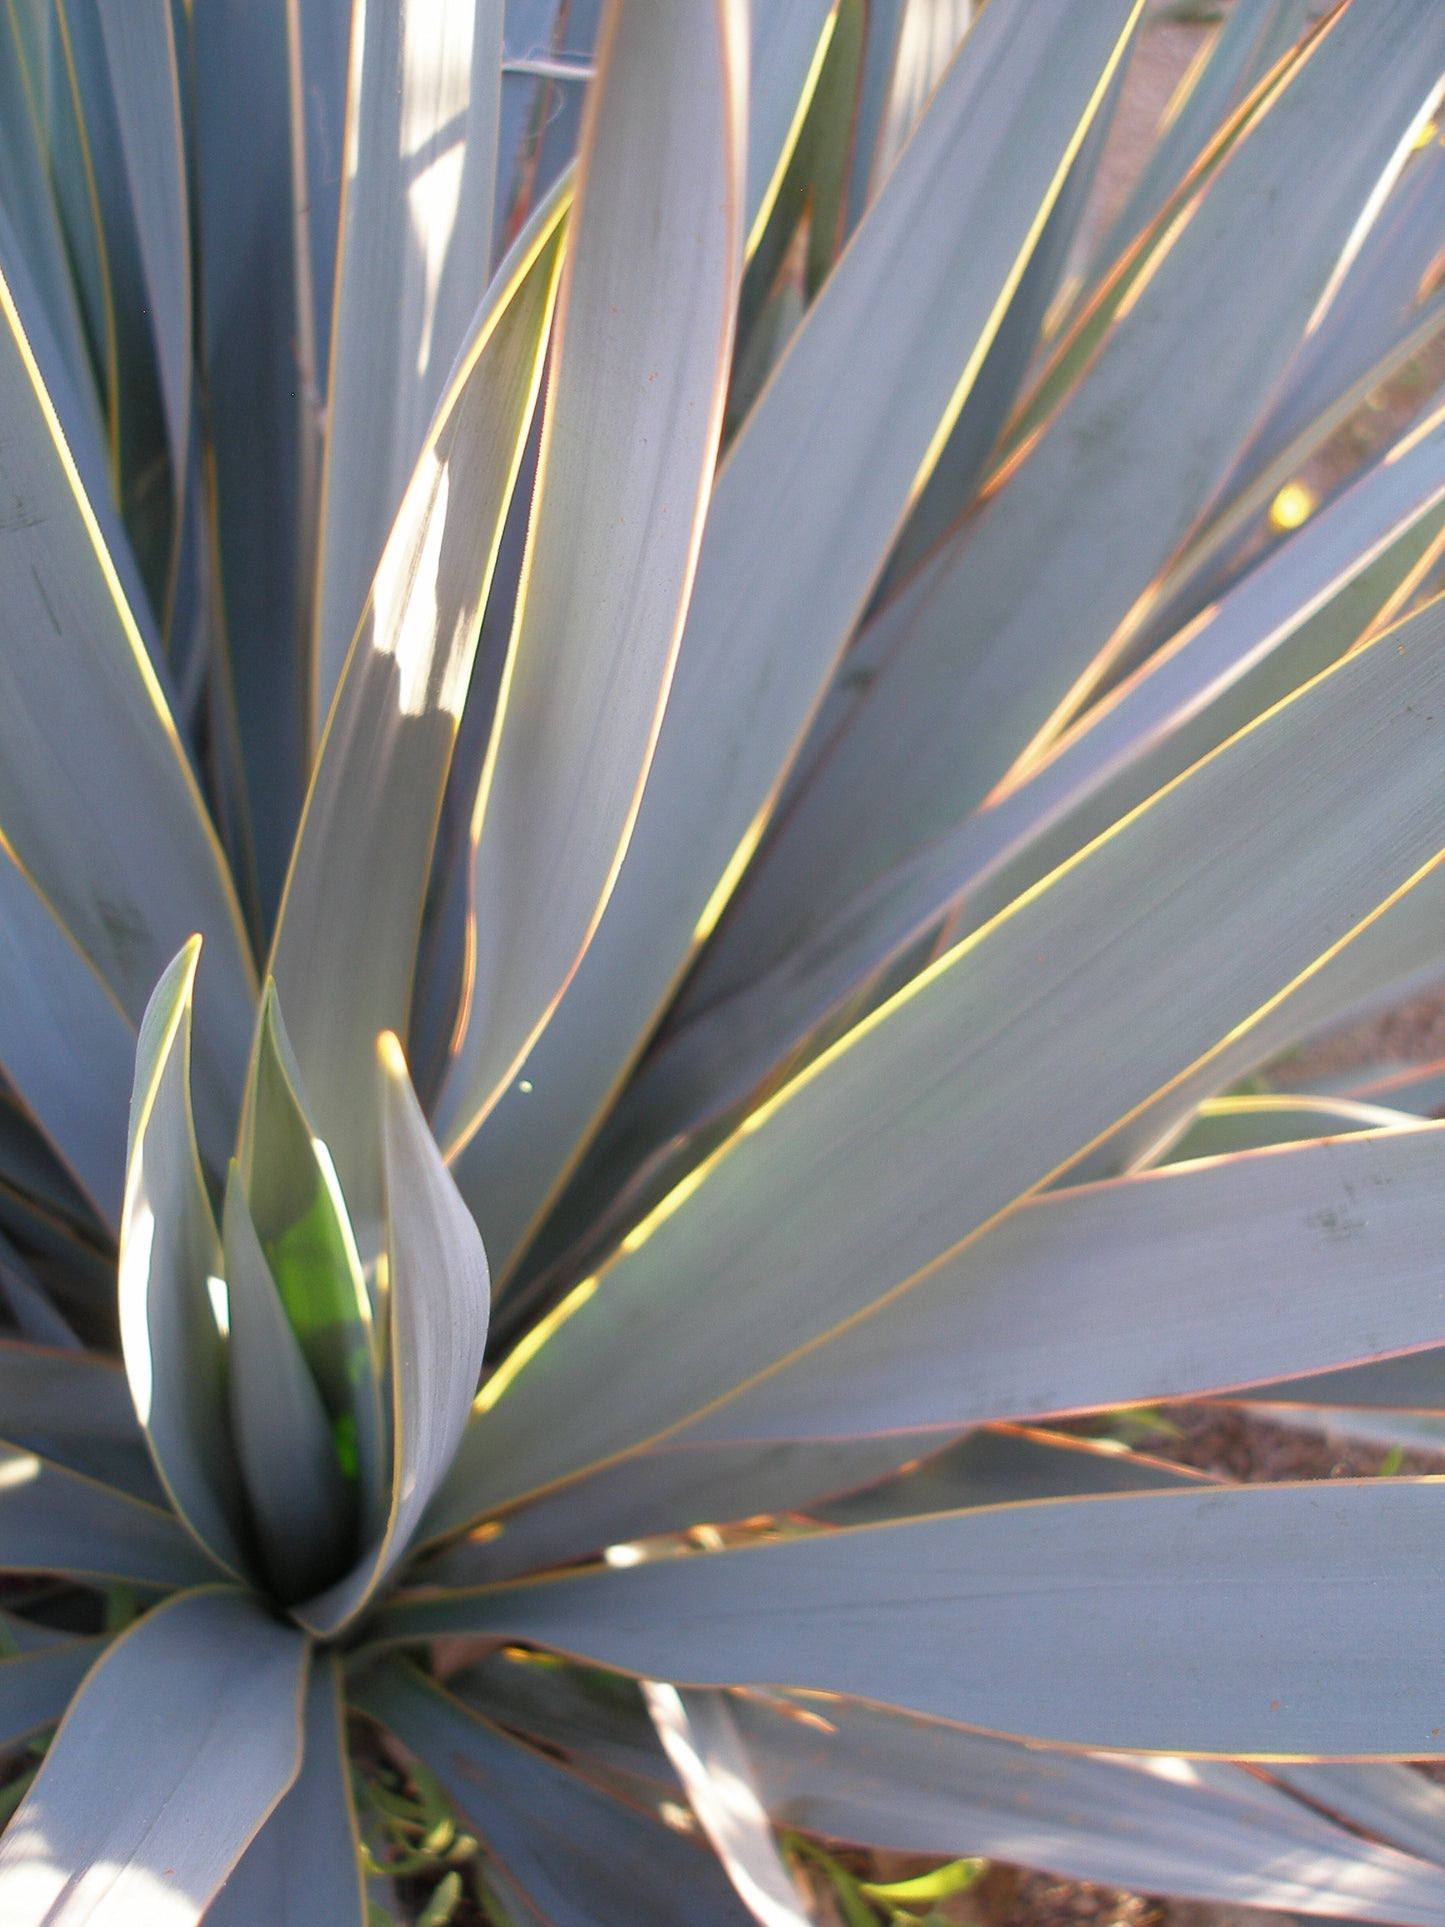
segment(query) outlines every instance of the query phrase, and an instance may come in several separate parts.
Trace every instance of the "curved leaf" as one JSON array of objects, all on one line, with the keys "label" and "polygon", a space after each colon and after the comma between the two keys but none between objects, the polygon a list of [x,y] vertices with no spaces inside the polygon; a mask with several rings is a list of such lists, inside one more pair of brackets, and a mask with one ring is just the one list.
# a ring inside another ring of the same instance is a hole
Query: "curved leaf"
[{"label": "curved leaf", "polygon": [[473,818],[472,900],[464,1010],[437,1116],[448,1146],[470,1134],[521,1058],[576,967],[619,872],[654,749],[691,591],[725,399],[744,211],[747,11],[735,0],[682,10],[667,0],[613,1],[600,28],[598,74],[589,92],[573,230],[564,271],[533,511],[512,638]]},{"label": "curved leaf", "polygon": [[613,897],[574,980],[528,1060],[527,1091],[511,1089],[458,1167],[464,1191],[487,1228],[499,1273],[580,1146],[732,887],[788,759],[877,576],[914,490],[967,391],[1121,50],[1133,0],[1082,9],[1047,3],[985,12],[859,235],[818,297],[716,479],[679,663],[637,823]]},{"label": "curved leaf", "polygon": [[190,1107],[190,1048],[192,993],[201,942],[193,938],[171,963],[155,990],[141,1027],[132,1102],[125,1206],[121,1229],[118,1286],[122,1347],[134,1406],[167,1494],[199,1542],[231,1572],[244,1571],[242,1486],[227,1423],[222,1338],[212,1309],[208,1281],[222,1270],[222,1254],[197,1154]]},{"label": "curved leaf", "polygon": [[[330,357],[316,606],[314,729],[325,723],[376,565],[489,277],[504,8],[499,1],[453,0],[399,6],[375,0],[354,9],[335,312]],[[473,521],[474,541],[485,548],[485,518]],[[505,454],[496,467],[505,476],[511,466]]]},{"label": "curved leaf", "polygon": [[363,1232],[380,1219],[380,1178],[372,1092],[375,1037],[407,1023],[420,922],[437,820],[498,548],[540,382],[570,194],[565,184],[547,201],[500,270],[426,440],[372,585],[324,738],[292,859],[270,963],[309,1100],[336,1164],[350,1211]]}]

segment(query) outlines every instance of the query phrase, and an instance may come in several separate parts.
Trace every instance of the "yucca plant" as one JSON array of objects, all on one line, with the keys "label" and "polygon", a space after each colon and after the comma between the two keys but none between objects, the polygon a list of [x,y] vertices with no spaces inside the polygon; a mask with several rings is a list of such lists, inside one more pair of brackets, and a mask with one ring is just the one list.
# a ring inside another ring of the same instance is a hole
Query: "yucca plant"
[{"label": "yucca plant", "polygon": [[1429,402],[1443,306],[1445,12],[1431,0],[1239,0],[1209,29],[1122,209],[1089,211],[1142,0],[722,0],[189,0],[10,0],[0,24],[0,767],[0,1566],[3,1921],[356,1925],[402,1913],[560,1926],[805,1919],[789,1857],[827,1876],[850,1922],[915,1916],[970,1871],[861,1884],[841,1844],[1010,1860],[1133,1888],[1391,1922],[1445,1923],[1445,1794],[1400,1761],[1445,1757],[1435,1637],[1445,1497],[1429,1477],[1229,1486],[1060,1424],[1077,1415],[1226,1395],[1402,1447],[1445,1437],[1445,1138],[1438,1067],[1283,1095],[1268,1074],[1283,1052],[1445,965],[1445,431]]}]

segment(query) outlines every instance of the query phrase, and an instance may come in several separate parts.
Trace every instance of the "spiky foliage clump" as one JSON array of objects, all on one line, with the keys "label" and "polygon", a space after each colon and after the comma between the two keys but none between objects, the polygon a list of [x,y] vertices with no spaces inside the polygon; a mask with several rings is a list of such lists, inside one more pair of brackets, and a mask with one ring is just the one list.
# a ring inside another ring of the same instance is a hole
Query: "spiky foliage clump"
[{"label": "spiky foliage clump", "polygon": [[1445,1923],[1445,1796],[1398,1761],[1445,1755],[1435,1627],[1445,1495],[1427,1478],[1227,1486],[1064,1421],[1172,1399],[1246,1399],[1397,1446],[1438,1440],[1445,1393],[1439,1071],[1283,1095],[1280,1054],[1438,969],[1445,954],[1445,616],[1434,592],[1445,517],[1445,432],[1428,403],[1438,336],[1445,12],[1432,0],[1239,0],[1209,29],[1123,207],[1100,223],[1099,165],[1140,25],[1140,0],[991,0],[981,12],[904,0],[291,0],[13,0],[0,22],[0,734],[0,1527],[4,1921],[361,1925],[392,1910],[557,1924],[802,1920],[789,1860],[829,1879],[851,1919],[912,1917],[973,1871],[861,1884],[843,1845],[1013,1860],[1112,1884],[1363,1919]]}]

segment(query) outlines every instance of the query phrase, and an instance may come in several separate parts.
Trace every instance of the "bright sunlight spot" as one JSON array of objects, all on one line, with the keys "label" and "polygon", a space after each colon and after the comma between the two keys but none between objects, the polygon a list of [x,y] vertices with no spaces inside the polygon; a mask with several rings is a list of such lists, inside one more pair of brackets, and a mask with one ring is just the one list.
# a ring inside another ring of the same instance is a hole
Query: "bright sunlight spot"
[{"label": "bright sunlight spot", "polygon": [[1268,518],[1271,526],[1278,531],[1292,530],[1302,525],[1315,510],[1317,499],[1313,492],[1303,483],[1291,482],[1280,489],[1271,503]]}]

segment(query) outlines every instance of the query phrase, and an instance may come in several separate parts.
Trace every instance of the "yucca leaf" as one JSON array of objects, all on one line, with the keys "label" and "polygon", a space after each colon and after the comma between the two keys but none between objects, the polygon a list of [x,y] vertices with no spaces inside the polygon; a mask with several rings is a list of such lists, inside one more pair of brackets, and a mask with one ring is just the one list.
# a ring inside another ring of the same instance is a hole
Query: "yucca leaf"
[{"label": "yucca leaf", "polygon": [[[653,1047],[580,1169],[574,1193],[600,1237],[624,1228],[640,1214],[638,1191],[627,1182],[650,1159],[645,1194],[659,1198],[696,1162],[744,1102],[808,1060],[894,989],[910,949],[946,925],[954,938],[981,923],[1209,750],[1358,641],[1413,572],[1445,523],[1445,433],[1436,431],[1382,463],[1310,522],[1085,718],[1031,777],[877,880],[771,970],[733,994],[708,1003],[705,987],[678,1004],[673,1030]],[[917,614],[921,585],[909,585],[857,645],[879,662]]]},{"label": "yucca leaf", "polygon": [[0,1288],[22,1339],[41,1345],[68,1351],[79,1351],[80,1341],[30,1267],[7,1238],[0,1234]]},{"label": "yucca leaf", "polygon": [[444,1164],[413,1091],[402,1051],[393,1033],[378,1039],[379,1100],[387,1227],[385,1301],[389,1315],[391,1485],[384,1528],[352,1573],[305,1608],[304,1621],[320,1635],[332,1634],[355,1615],[405,1551],[421,1515],[447,1469],[464,1428],[482,1364],[489,1306],[487,1263],[480,1236]]},{"label": "yucca leaf", "polygon": [[1441,1917],[1437,1878],[1417,1862],[1346,1833],[1304,1808],[1281,1800],[1267,1783],[1235,1766],[1209,1762],[1155,1761],[1051,1751],[851,1702],[781,1694],[775,1699],[733,1695],[733,1713],[775,1823],[913,1853],[969,1852],[1046,1868],[1059,1876],[1129,1889],[1361,1919],[1399,1919],[1434,1925]]},{"label": "yucca leaf", "polygon": [[[55,366],[45,368],[46,377],[92,500],[109,504],[110,472],[107,459],[105,426],[75,287],[50,180],[44,134],[44,75],[36,71],[36,49],[32,43],[28,58],[20,15],[8,8],[0,19],[0,199],[9,232],[5,248],[5,276],[19,300],[18,279],[33,282],[36,306],[55,345]],[[23,276],[11,252],[25,261]]]},{"label": "yucca leaf", "polygon": [[[703,1685],[781,1683],[875,1700],[991,1731],[1093,1748],[1271,1757],[1294,1755],[1416,1757],[1441,1753],[1445,1705],[1426,1685],[1428,1605],[1439,1579],[1438,1528],[1445,1497],[1436,1481],[1401,1480],[1187,1489],[993,1507],[650,1563],[390,1604],[373,1625],[377,1639],[409,1641],[458,1631],[542,1644],[606,1666]],[[1392,1626],[1389,1642],[1377,1637],[1382,1612]]]},{"label": "yucca leaf", "polygon": [[[1445,1126],[1426,1126],[1232,1156],[1053,1193],[1022,1206],[884,1304],[700,1421],[700,1437],[823,1436],[845,1422],[861,1430],[957,1423],[1122,1405],[1288,1375],[1445,1340],[1445,1320],[1434,1253],[1441,1234],[1433,1201],[1441,1195]],[[930,1373],[918,1371],[919,1357],[949,1360]]]},{"label": "yucca leaf", "polygon": [[[266,1264],[360,1496],[361,1517],[372,1530],[381,1516],[387,1461],[377,1375],[380,1349],[374,1336],[373,1310],[346,1195],[309,1108],[310,1095],[293,1055],[274,985],[269,982],[262,1003],[240,1140],[240,1174],[249,1213]],[[375,1225],[362,1221],[361,1229],[374,1254]],[[356,1132],[376,1127],[370,1105]]]},{"label": "yucca leaf", "polygon": [[330,720],[291,864],[271,964],[318,1129],[331,1148],[351,1213],[363,1238],[377,1233],[381,1176],[372,1098],[374,1040],[381,1031],[406,1027],[420,923],[438,812],[471,672],[479,624],[540,381],[569,197],[565,185],[547,201],[498,274],[427,440],[381,561]]},{"label": "yucca leaf", "polygon": [[805,1913],[774,1839],[725,1695],[682,1693],[666,1683],[643,1682],[642,1691],[660,1740],[687,1794],[692,1810],[748,1911],[765,1927],[809,1927],[811,1913]]},{"label": "yucca leaf", "polygon": [[749,65],[748,148],[745,218],[745,248],[751,255],[770,217],[811,100],[838,16],[838,0],[755,0],[751,8],[751,44]]},{"label": "yucca leaf", "polygon": [[0,833],[0,1067],[106,1228],[113,1232],[119,1225],[125,1175],[120,1123],[126,1111],[135,1050],[135,1028],[93,963],[79,948]]},{"label": "yucca leaf", "polygon": [[1204,57],[1186,70],[1155,139],[1107,231],[1090,255],[1079,300],[1086,298],[1132,241],[1155,217],[1237,107],[1296,46],[1311,23],[1311,0],[1240,0],[1212,36]]},{"label": "yucca leaf", "polygon": [[1194,1119],[1153,1163],[1172,1164],[1270,1146],[1409,1126],[1411,1114],[1348,1100],[1265,1094],[1207,1099],[1199,1108]]},{"label": "yucca leaf", "polygon": [[192,370],[190,228],[175,24],[169,0],[141,0],[122,9],[101,5],[97,11],[113,95],[130,201],[134,216],[167,429],[173,494],[179,502],[189,457]]},{"label": "yucca leaf", "polygon": [[227,1423],[223,1345],[210,1298],[209,1280],[220,1275],[223,1257],[196,1149],[190,1102],[192,996],[200,943],[193,938],[165,970],[146,1012],[138,1042],[118,1276],[121,1341],[132,1398],[160,1478],[183,1521],[219,1563],[236,1574],[244,1570],[241,1482]]},{"label": "yucca leaf", "polygon": [[558,1927],[675,1927],[679,1899],[685,1894],[689,1927],[741,1927],[747,1917],[714,1859],[651,1815],[611,1800],[561,1765],[517,1743],[409,1665],[391,1659],[355,1680],[350,1696],[355,1705],[382,1723],[436,1774],[471,1828],[535,1909]]},{"label": "yucca leaf", "polygon": [[146,1616],[110,1647],[75,1698],[35,1782],[0,1842],[0,1912],[17,1927],[71,1927],[96,1918],[143,1918],[159,1927],[188,1927],[200,1919],[215,1892],[296,1775],[301,1759],[301,1716],[309,1654],[307,1642],[241,1593],[218,1588],[183,1595]]},{"label": "yucca leaf", "polygon": [[61,1352],[9,1339],[0,1340],[0,1409],[4,1414],[4,1436],[13,1443],[36,1450],[70,1469],[107,1481],[136,1497],[158,1504],[163,1502],[122,1368],[96,1352]]},{"label": "yucca leaf", "polygon": [[319,1656],[313,1661],[305,1705],[303,1754],[299,1775],[238,1863],[205,1914],[208,1927],[335,1927],[366,1927],[367,1917],[345,1739],[339,1662]]},{"label": "yucca leaf", "polygon": [[637,824],[613,898],[573,982],[528,1061],[529,1092],[511,1091],[459,1167],[465,1192],[486,1224],[500,1273],[649,1031],[667,995],[731,889],[794,744],[881,568],[941,426],[961,404],[1121,47],[1133,10],[1129,0],[1081,10],[1046,1],[984,13],[865,226],[813,306],[716,480],[679,664]]},{"label": "yucca leaf", "polygon": [[[56,1641],[22,1649],[0,1661],[0,1742],[9,1750],[39,1730],[57,1722],[94,1661],[107,1645],[103,1637]],[[7,1622],[7,1632],[14,1632]]]},{"label": "yucca leaf", "polygon": [[992,1504],[1142,1490],[1199,1483],[1204,1475],[1145,1455],[1017,1426],[1003,1426],[970,1432],[964,1439],[916,1465],[855,1492],[805,1508],[810,1517],[832,1525],[851,1526]]},{"label": "yucca leaf", "polygon": [[[902,1285],[1255,1022],[1439,856],[1445,837],[1439,798],[1445,744],[1433,720],[1445,650],[1445,611],[1431,611],[1356,653],[1241,734],[945,957],[797,1079],[652,1214],[491,1410],[474,1422],[436,1513],[463,1518],[657,1435]],[[1330,759],[1317,756],[1323,731],[1335,746]],[[692,1281],[685,1300],[673,1288],[678,1274]],[[606,1402],[589,1395],[600,1379],[610,1387]]]},{"label": "yucca leaf", "polygon": [[[353,27],[336,313],[331,351],[317,588],[313,731],[320,736],[364,604],[373,572],[489,280],[503,23],[503,0],[456,0],[399,7],[362,0]],[[486,521],[479,518],[472,538],[486,551]],[[509,476],[511,459],[503,452],[496,468]]]},{"label": "yucca leaf", "polygon": [[236,819],[231,830],[231,856],[258,940],[274,916],[302,803],[308,742],[297,670],[311,632],[303,612],[300,546],[303,507],[320,476],[303,473],[303,453],[316,450],[315,417],[321,397],[295,376],[302,333],[296,262],[309,247],[296,228],[287,25],[302,10],[279,8],[257,14],[240,0],[214,0],[191,14],[199,309],[198,356],[206,386],[212,469],[209,477],[221,619],[217,639],[218,710],[235,744]]},{"label": "yucca leaf", "polygon": [[[885,101],[871,154],[866,157],[874,196],[888,177],[972,22],[972,0],[904,0],[899,8]],[[857,164],[864,164],[865,157],[859,155]]]},{"label": "yucca leaf", "polygon": [[1370,1103],[1403,1110],[1419,1116],[1431,1116],[1445,1105],[1445,1059],[1436,1058],[1430,1062],[1407,1064],[1386,1060],[1375,1065],[1355,1067],[1330,1079],[1311,1080],[1314,1087],[1351,1100]]},{"label": "yucca leaf", "polygon": [[1175,1135],[1203,1100],[1235,1086],[1257,1068],[1314,1033],[1409,994],[1413,986],[1438,974],[1445,951],[1445,866],[1436,865],[1415,880],[1341,948],[1332,950],[1312,973],[1294,982],[1253,1028],[1223,1040],[1218,1050],[1144,1105],[1069,1165],[1067,1183],[1137,1168]]},{"label": "yucca leaf", "polygon": [[[710,968],[711,994],[756,974],[876,876],[979,806],[1027,749],[1034,756],[1095,690],[1145,609],[1153,581],[1220,485],[1322,298],[1381,175],[1407,155],[1445,67],[1445,19],[1416,0],[1390,0],[1384,7],[1349,7],[1335,15],[1296,75],[1230,155],[1091,366],[1019,469],[956,540],[948,571],[794,804]],[[1348,119],[1350,139],[1330,148],[1328,171],[1319,169],[1318,125]],[[1268,258],[1279,264],[1266,278],[1235,273],[1226,263]]]},{"label": "yucca leaf", "polygon": [[0,280],[0,420],[5,424],[8,487],[15,492],[5,534],[10,589],[0,623],[5,669],[0,719],[0,830],[54,911],[108,983],[132,1021],[138,1021],[154,981],[189,932],[203,930],[211,945],[196,1042],[211,1111],[238,1095],[251,1017],[253,975],[229,878],[156,675],[85,497],[7,289]]},{"label": "yucca leaf", "polygon": [[519,604],[472,824],[472,893],[466,1002],[437,1118],[446,1143],[468,1136],[515,1068],[578,961],[615,880],[652,755],[688,604],[721,426],[743,219],[746,106],[746,12],[733,0],[698,11],[650,1],[607,10],[579,166],[579,195],[566,262]]},{"label": "yucca leaf", "polygon": [[1288,1764],[1275,1768],[1275,1777],[1290,1790],[1392,1846],[1440,1866],[1445,1864],[1445,1794],[1423,1775],[1404,1766],[1382,1763],[1356,1764],[1326,1763],[1322,1764]]},{"label": "yucca leaf", "polygon": [[0,1565],[15,1572],[63,1573],[94,1581],[117,1581],[164,1588],[213,1582],[217,1571],[165,1506],[152,1504],[7,1444],[0,1446]]},{"label": "yucca leaf", "polygon": [[335,1577],[355,1539],[358,1509],[339,1460],[332,1425],[270,1272],[233,1163],[226,1187],[223,1236],[229,1327],[225,1366],[233,1435],[265,1566],[282,1599],[295,1600],[314,1594]]},{"label": "yucca leaf", "polygon": [[582,1558],[618,1543],[802,1509],[812,1512],[835,1495],[872,1482],[909,1461],[932,1454],[944,1439],[928,1432],[887,1437],[840,1438],[819,1442],[666,1447],[637,1455],[570,1484],[509,1515],[499,1526],[446,1548],[425,1568],[425,1583],[458,1586],[483,1583]]},{"label": "yucca leaf", "polygon": [[[1353,1407],[1402,1417],[1417,1413],[1432,1418],[1445,1413],[1445,1349],[1435,1345],[1393,1358],[1387,1357],[1333,1371],[1309,1374],[1253,1389],[1246,1387],[1235,1394],[1237,1399],[1274,1405],[1330,1408]],[[1302,1422],[1308,1415],[1303,1412],[1298,1415]]]}]

